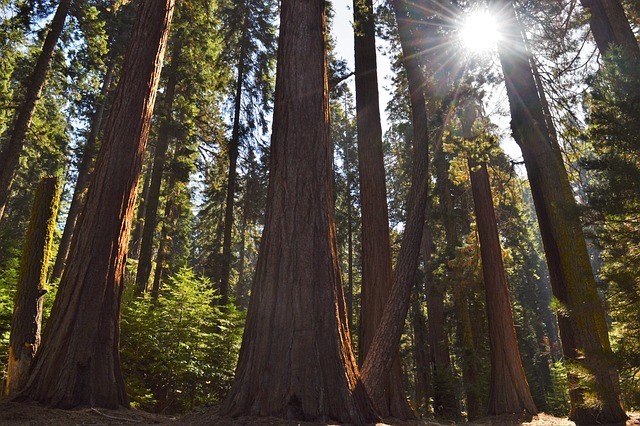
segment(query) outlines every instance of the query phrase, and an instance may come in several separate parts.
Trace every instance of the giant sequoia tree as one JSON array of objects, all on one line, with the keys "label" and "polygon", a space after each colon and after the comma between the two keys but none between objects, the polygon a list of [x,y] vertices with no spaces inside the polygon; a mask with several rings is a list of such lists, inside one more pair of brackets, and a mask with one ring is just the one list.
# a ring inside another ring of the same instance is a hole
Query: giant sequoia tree
[{"label": "giant sequoia tree", "polygon": [[575,200],[559,148],[552,143],[521,31],[512,2],[508,0],[492,0],[492,4],[502,28],[502,32],[498,47],[511,109],[511,126],[514,138],[521,148],[531,188],[546,256],[554,295],[562,305],[558,319],[564,354],[568,364],[571,404],[570,418],[579,424],[592,424],[598,422],[620,422],[627,418],[620,404],[618,378],[612,357],[604,311],[598,295]]},{"label": "giant sequoia tree", "polygon": [[[477,158],[479,153],[469,153],[468,162],[478,236],[480,244],[489,331],[491,366],[491,377],[488,410],[489,414],[499,414],[525,412],[532,414],[537,412],[522,364],[515,330],[499,236],[487,165],[483,158]],[[469,140],[482,141],[474,133],[473,128],[477,114],[473,105],[468,105],[461,120],[465,139]]]},{"label": "giant sequoia tree", "polygon": [[55,407],[68,408],[79,406],[106,407],[111,408],[128,405],[119,362],[119,318],[123,276],[137,184],[144,154],[161,66],[174,7],[174,0],[165,0],[160,6],[156,0],[143,0],[140,4],[120,80],[107,124],[107,129],[83,210],[73,237],[68,260],[44,335],[41,348],[34,360],[29,381],[18,399],[33,400]]},{"label": "giant sequoia tree", "polygon": [[[355,75],[360,187],[360,200],[362,215],[362,293],[359,350],[359,359],[361,364],[366,357],[381,317],[393,279],[384,161],[379,105],[373,4],[371,0],[360,1],[354,0],[355,45]],[[383,404],[376,407],[384,417],[390,416],[401,419],[414,417],[404,395],[400,359],[397,355],[390,372],[388,381],[385,385],[385,398]]]},{"label": "giant sequoia tree", "polygon": [[281,10],[270,173],[265,224],[235,381],[222,409],[226,415],[271,415],[301,420],[331,420],[360,424],[376,419],[359,379],[346,320],[342,286],[338,265],[331,182],[332,152],[329,139],[328,90],[325,38],[326,13],[324,0],[283,0]]}]

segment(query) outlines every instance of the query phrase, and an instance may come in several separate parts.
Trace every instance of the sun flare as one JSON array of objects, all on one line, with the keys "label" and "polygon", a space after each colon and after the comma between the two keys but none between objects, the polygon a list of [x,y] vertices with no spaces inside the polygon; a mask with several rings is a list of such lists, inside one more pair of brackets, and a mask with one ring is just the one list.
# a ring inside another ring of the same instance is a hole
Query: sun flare
[{"label": "sun flare", "polygon": [[469,14],[462,20],[460,30],[460,40],[465,49],[474,54],[479,54],[486,53],[494,49],[498,40],[498,32],[496,20],[487,10],[476,10]]}]

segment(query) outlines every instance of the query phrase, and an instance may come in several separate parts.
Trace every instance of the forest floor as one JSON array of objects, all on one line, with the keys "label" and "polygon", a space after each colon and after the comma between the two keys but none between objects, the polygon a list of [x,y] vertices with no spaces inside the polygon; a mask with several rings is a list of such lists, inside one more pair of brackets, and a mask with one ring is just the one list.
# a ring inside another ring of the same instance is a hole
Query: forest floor
[{"label": "forest floor", "polygon": [[[325,424],[315,423],[303,423],[273,418],[250,418],[244,417],[232,419],[219,417],[217,407],[203,407],[181,416],[169,416],[149,413],[144,411],[129,409],[114,410],[96,409],[65,410],[49,409],[33,404],[21,404],[9,402],[5,399],[0,399],[0,426],[99,426],[149,424],[181,426],[206,426],[210,425],[231,426],[239,426],[243,425],[254,426],[320,426]],[[459,425],[478,426],[517,426],[521,425],[536,426],[574,426],[574,423],[565,418],[560,418],[545,414],[541,414],[530,419],[523,420],[510,416],[488,417],[469,423],[458,423]],[[389,421],[378,425],[416,426],[453,426],[457,423],[440,423],[430,420],[422,420],[409,422]],[[629,413],[631,419],[627,421],[626,426],[640,426],[640,412]]]}]

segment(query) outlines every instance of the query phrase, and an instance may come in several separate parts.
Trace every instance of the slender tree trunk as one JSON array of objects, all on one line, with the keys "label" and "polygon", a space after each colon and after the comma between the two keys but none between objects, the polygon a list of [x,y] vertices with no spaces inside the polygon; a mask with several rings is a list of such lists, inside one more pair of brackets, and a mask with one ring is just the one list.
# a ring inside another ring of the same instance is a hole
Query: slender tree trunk
[{"label": "slender tree trunk", "polygon": [[[489,330],[491,369],[491,377],[489,395],[488,413],[492,415],[527,412],[535,415],[537,411],[523,368],[516,335],[498,231],[488,171],[485,163],[478,164],[469,157],[468,162],[481,255]],[[473,140],[472,127],[476,119],[476,114],[470,105],[463,114],[462,123],[465,140]]]},{"label": "slender tree trunk", "polygon": [[274,416],[307,421],[337,421],[358,424],[374,421],[376,417],[365,390],[360,382],[346,319],[343,290],[338,265],[332,191],[332,152],[329,136],[329,116],[325,40],[326,13],[324,0],[283,0],[281,4],[280,27],[269,184],[265,224],[235,381],[221,411],[227,415]]},{"label": "slender tree trunk", "polygon": [[[375,27],[372,0],[354,0],[355,45],[355,78],[361,210],[362,214],[362,273],[361,314],[359,348],[359,363],[361,364],[366,357],[380,320],[393,280],[384,162],[379,106],[375,38]],[[410,419],[414,416],[407,402],[403,388],[401,364],[398,350],[384,386],[385,398],[376,408],[383,417],[392,417],[400,419]]]},{"label": "slender tree trunk", "polygon": [[246,245],[248,221],[246,211],[248,202],[247,204],[246,198],[244,204],[245,207],[242,216],[242,221],[240,235],[240,251],[238,259],[238,283],[235,290],[236,304],[238,307],[245,308],[247,307],[247,303],[246,299],[248,294],[248,289],[246,283],[245,275],[246,253]]},{"label": "slender tree trunk", "polygon": [[481,411],[481,395],[480,390],[477,385],[478,383],[479,369],[475,354],[476,348],[474,341],[474,335],[471,317],[467,303],[465,299],[464,289],[468,284],[463,282],[456,285],[453,291],[455,309],[456,313],[458,334],[462,348],[461,360],[466,406],[467,420],[472,421],[485,415]]},{"label": "slender tree trunk", "polygon": [[411,298],[411,289],[415,283],[423,229],[428,186],[428,161],[429,163],[427,116],[422,84],[423,79],[409,45],[402,43],[403,35],[406,42],[408,20],[407,5],[402,1],[396,0],[392,3],[396,13],[400,30],[403,53],[403,63],[408,76],[414,135],[414,146],[412,182],[408,203],[408,217],[394,274],[394,281],[377,330],[361,371],[362,379],[371,398],[378,406],[384,399],[384,384],[398,348]]},{"label": "slender tree trunk", "polygon": [[[427,288],[428,317],[431,363],[433,379],[434,397],[434,413],[447,418],[457,418],[461,415],[457,398],[455,394],[455,378],[451,370],[449,341],[445,326],[446,321],[444,308],[445,288],[443,288],[444,283],[434,283]],[[439,198],[441,219],[444,225],[446,244],[445,251],[447,260],[453,260],[455,256],[455,250],[459,243],[458,232],[456,226],[453,198],[448,168],[448,163],[440,146],[435,153],[434,164],[437,183],[436,188]],[[474,380],[477,375],[465,376],[465,371],[463,367],[463,381]],[[470,388],[476,388],[476,382],[468,382]]]},{"label": "slender tree trunk", "polygon": [[19,161],[25,144],[27,133],[34,115],[37,103],[41,95],[44,84],[53,59],[55,49],[71,5],[71,0],[61,0],[51,23],[50,28],[32,74],[28,80],[25,96],[17,112],[11,136],[0,156],[0,219],[1,221],[11,192],[12,185],[19,166]]},{"label": "slender tree trunk", "polygon": [[232,241],[232,234],[234,219],[234,215],[233,211],[235,202],[235,198],[237,174],[237,162],[239,154],[240,132],[240,118],[242,106],[242,94],[245,76],[245,62],[246,28],[243,33],[237,72],[233,127],[232,132],[232,137],[228,149],[229,166],[228,173],[223,236],[223,248],[220,283],[220,293],[221,297],[220,304],[225,305],[229,303],[229,287],[232,257],[231,249]]},{"label": "slender tree trunk", "polygon": [[142,237],[142,233],[144,226],[144,218],[146,213],[147,199],[149,194],[151,179],[151,171],[147,165],[147,167],[144,176],[143,186],[137,211],[136,218],[136,224],[132,233],[129,254],[129,258],[137,260],[140,255],[140,249]]},{"label": "slender tree trunk", "polygon": [[346,304],[348,325],[350,330],[354,330],[354,313],[353,304],[354,294],[353,290],[354,286],[354,241],[353,236],[354,232],[353,219],[353,208],[352,204],[353,202],[351,194],[351,184],[349,180],[347,183],[347,226],[348,238],[347,242],[348,246],[348,260]]},{"label": "slender tree trunk", "polygon": [[[511,111],[513,136],[521,148],[530,183],[550,274],[553,292],[563,308],[558,314],[558,320],[565,358],[568,364],[571,404],[570,418],[578,424],[592,424],[598,422],[620,422],[627,418],[621,405],[618,377],[613,361],[604,312],[597,290],[575,201],[560,152],[552,146],[540,101],[514,8],[509,0],[492,0],[503,29],[499,50]],[[590,376],[588,384],[585,378],[584,371]]]},{"label": "slender tree trunk", "polygon": [[141,295],[146,291],[152,267],[153,244],[157,226],[157,215],[160,199],[160,194],[168,149],[172,131],[172,115],[178,77],[178,69],[181,51],[181,41],[178,35],[176,45],[172,56],[163,109],[164,115],[160,128],[155,150],[149,190],[145,202],[145,215],[136,279],[136,294]]},{"label": "slender tree trunk", "polygon": [[[152,287],[151,296],[153,300],[157,300],[159,297],[162,281],[166,275],[168,267],[166,263],[168,259],[170,246],[170,241],[168,237],[169,231],[169,225],[175,218],[175,214],[176,206],[171,197],[169,197],[166,202],[164,213],[165,222],[163,223],[160,235],[158,252],[156,258],[156,265]],[[169,188],[173,187],[172,183]]]},{"label": "slender tree trunk", "polygon": [[416,287],[414,293],[412,309],[413,314],[412,319],[414,334],[414,354],[416,362],[416,399],[415,403],[420,414],[426,414],[431,396],[432,380],[430,365],[430,359],[431,345],[429,339],[429,331],[427,327],[427,320],[423,313],[423,299],[426,298],[426,288],[432,277],[431,272],[428,267],[433,251],[433,240],[431,231],[429,227],[429,221],[430,211],[427,210],[426,215],[427,219],[425,223],[421,245],[421,254],[425,268],[425,272],[424,283],[419,283]]},{"label": "slender tree trunk", "polygon": [[640,61],[640,48],[637,40],[631,28],[620,0],[581,0],[582,5],[590,15],[590,27],[599,50],[603,55],[607,53],[612,46],[617,46],[623,49],[624,52]]},{"label": "slender tree trunk", "polygon": [[113,78],[114,65],[115,59],[112,54],[103,82],[100,94],[100,104],[94,114],[89,135],[85,144],[81,162],[78,171],[78,175],[71,203],[65,224],[51,278],[51,282],[58,280],[62,274],[68,254],[71,242],[71,238],[79,215],[83,205],[90,178],[91,171],[98,146],[97,142],[99,133],[102,128],[102,123],[106,107],[106,98],[110,88]]},{"label": "slender tree trunk", "polygon": [[113,408],[128,405],[120,366],[119,351],[119,330],[120,304],[128,241],[135,203],[136,191],[147,141],[161,66],[174,7],[174,0],[167,0],[161,4],[156,0],[141,0],[131,39],[107,124],[106,131],[82,214],[73,237],[69,257],[43,338],[42,345],[34,360],[29,381],[17,399],[37,401],[52,407],[67,408],[82,406]]},{"label": "slender tree trunk", "polygon": [[9,360],[7,370],[6,395],[13,395],[19,392],[27,382],[32,361],[40,344],[40,335],[42,316],[43,297],[46,292],[45,287],[48,263],[50,257],[60,193],[60,182],[58,177],[48,177],[42,179],[36,191],[32,209],[20,266],[9,344]]}]

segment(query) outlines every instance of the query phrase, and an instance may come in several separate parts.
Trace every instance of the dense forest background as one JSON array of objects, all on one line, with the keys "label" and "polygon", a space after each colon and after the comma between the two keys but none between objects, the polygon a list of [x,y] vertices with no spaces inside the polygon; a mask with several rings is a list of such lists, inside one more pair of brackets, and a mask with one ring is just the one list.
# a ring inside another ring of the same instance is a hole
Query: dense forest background
[{"label": "dense forest background", "polygon": [[[594,417],[619,421],[626,411],[640,410],[640,50],[638,46],[640,5],[634,0],[456,1],[354,0],[355,63],[336,56],[338,38],[329,25],[326,41],[326,81],[307,79],[305,64],[295,72],[284,66],[288,58],[281,28],[295,24],[290,0],[184,0],[158,2],[115,0],[0,0],[0,375],[4,390],[52,406],[132,405],[156,413],[182,413],[204,404],[222,404],[232,388],[243,339],[263,349],[260,322],[276,329],[281,308],[305,314],[309,292],[278,298],[266,283],[275,252],[308,231],[276,231],[277,215],[314,207],[313,201],[285,204],[295,180],[280,182],[285,152],[304,169],[317,170],[299,158],[318,157],[311,148],[301,154],[274,141],[284,139],[277,91],[289,82],[320,82],[306,91],[328,95],[326,114],[331,166],[327,179],[329,215],[327,256],[335,256],[337,323],[354,361],[352,374],[360,372],[377,414],[409,419],[415,415],[455,420],[516,411],[542,411],[588,424]],[[145,58],[142,27],[155,28],[153,18],[166,25],[154,43],[163,68],[149,88],[153,113],[147,120],[121,114],[121,121],[139,125],[140,145],[110,143],[135,134],[116,130],[127,94],[136,96],[134,58]],[[97,389],[122,377],[126,396],[54,397],[47,362],[58,359],[63,371],[69,358],[55,358],[59,345],[77,349],[80,364],[83,338],[110,346],[87,354],[91,386],[79,378],[75,389]],[[283,410],[270,400],[245,412],[308,419],[312,417],[358,422],[331,411],[309,414],[304,395],[296,391]],[[467,47],[460,36],[467,18],[482,11],[496,23],[495,45]],[[262,396],[242,394],[259,362],[246,355],[224,410],[234,415]],[[406,304],[395,316],[382,317],[388,295],[404,285]],[[64,281],[102,282],[93,255],[109,259],[104,286],[64,287]],[[390,58],[392,80],[376,81],[376,53]],[[324,16],[324,0],[300,2],[311,18]],[[399,335],[375,333],[381,318],[394,318]],[[112,221],[119,233],[111,240],[103,238],[98,224]],[[100,187],[131,188],[130,198],[115,199]],[[378,87],[391,93],[384,111],[378,109]],[[379,379],[368,354],[384,358]],[[44,328],[43,355],[30,365],[40,345],[40,328]],[[74,319],[57,319],[56,311],[79,312]],[[503,151],[512,137],[523,152]],[[302,104],[290,116],[310,129],[315,125],[295,115]],[[262,313],[259,303],[273,307],[273,316]],[[286,40],[306,39],[292,29]],[[306,312],[313,330],[318,313]],[[114,366],[102,373],[91,362]],[[97,323],[95,332],[82,329],[84,323]],[[334,17],[331,2],[327,2],[329,24]],[[311,198],[322,189],[306,186]],[[511,377],[499,378],[499,370],[510,370]],[[306,55],[315,53],[310,35]],[[309,213],[309,229],[319,227]],[[82,297],[102,301],[83,305]]]}]

